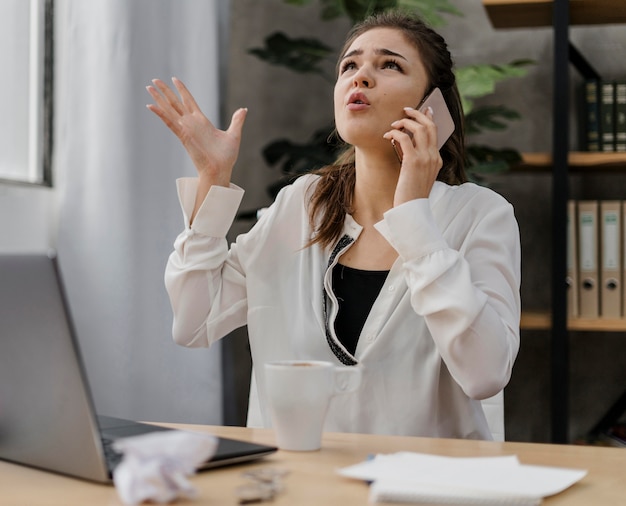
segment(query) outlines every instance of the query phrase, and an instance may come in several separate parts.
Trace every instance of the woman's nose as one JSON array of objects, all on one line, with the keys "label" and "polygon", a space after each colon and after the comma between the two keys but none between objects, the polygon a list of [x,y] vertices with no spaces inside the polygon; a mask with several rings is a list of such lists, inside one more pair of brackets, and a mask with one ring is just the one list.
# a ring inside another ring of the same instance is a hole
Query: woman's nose
[{"label": "woman's nose", "polygon": [[373,81],[370,75],[362,68],[358,72],[354,77],[354,81],[353,83],[355,87],[360,87],[369,88],[373,85]]}]

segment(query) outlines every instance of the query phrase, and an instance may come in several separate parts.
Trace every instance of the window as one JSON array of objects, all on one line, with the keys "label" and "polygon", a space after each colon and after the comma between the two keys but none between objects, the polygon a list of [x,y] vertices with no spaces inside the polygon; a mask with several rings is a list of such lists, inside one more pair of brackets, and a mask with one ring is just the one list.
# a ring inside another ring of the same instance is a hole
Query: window
[{"label": "window", "polygon": [[52,63],[53,49],[52,28],[53,0],[0,0],[0,67],[3,71],[3,78],[0,82],[0,94],[2,106],[0,117],[0,181],[5,181],[51,185],[52,125]]}]

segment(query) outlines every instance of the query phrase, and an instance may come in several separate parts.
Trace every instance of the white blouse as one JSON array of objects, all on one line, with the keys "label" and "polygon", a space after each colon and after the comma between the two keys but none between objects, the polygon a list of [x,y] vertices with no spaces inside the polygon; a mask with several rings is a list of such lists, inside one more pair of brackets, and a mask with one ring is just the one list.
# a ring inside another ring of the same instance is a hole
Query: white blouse
[{"label": "white blouse", "polygon": [[507,385],[519,347],[520,287],[520,236],[512,206],[494,191],[468,182],[457,187],[436,182],[429,198],[411,201],[387,211],[376,227],[399,254],[364,325],[354,355],[350,355],[335,336],[333,323],[338,307],[331,288],[331,268],[363,230],[349,215],[345,218],[344,235],[332,252],[316,246],[304,247],[311,235],[307,210],[308,196],[318,176],[306,175],[282,190],[272,205],[248,233],[240,235],[229,249],[225,237],[244,195],[240,187],[212,187],[190,227],[189,222],[195,199],[197,179],[185,178],[176,181],[186,228],[177,238],[166,268],[165,281],[174,313],[173,336],[176,343],[190,347],[207,347],[239,326],[247,325],[253,362],[253,370],[248,417],[248,426],[271,426],[265,400],[263,362],[284,359],[314,359],[361,367],[362,379],[359,391],[332,399],[324,430],[331,431],[441,437],[492,439],[479,401],[498,393]]}]

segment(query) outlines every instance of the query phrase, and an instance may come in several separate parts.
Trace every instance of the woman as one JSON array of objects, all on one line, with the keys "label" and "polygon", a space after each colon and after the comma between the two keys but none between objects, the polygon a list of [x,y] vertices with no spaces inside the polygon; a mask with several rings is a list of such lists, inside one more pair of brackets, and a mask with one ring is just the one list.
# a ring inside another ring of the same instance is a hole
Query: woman
[{"label": "woman", "polygon": [[[234,329],[247,324],[254,367],[247,425],[266,426],[270,423],[265,404],[263,362],[282,359],[316,359],[363,368],[360,390],[336,399],[329,408],[325,430],[458,438],[491,438],[480,400],[498,393],[507,384],[519,346],[519,318],[520,250],[518,229],[511,205],[491,190],[465,182],[462,113],[450,55],[443,39],[419,20],[401,14],[385,14],[369,18],[350,32],[340,57],[334,95],[336,130],[348,147],[335,165],[302,177],[283,190],[255,226],[228,248],[225,238],[244,192],[229,182],[236,161],[246,109],[236,110],[227,131],[219,131],[206,119],[183,84],[173,79],[180,98],[159,79],[147,88],[155,103],[149,106],[181,140],[198,170],[198,177],[178,180],[178,192],[186,222],[168,262],[165,278],[174,313],[174,341],[187,347],[208,346]],[[435,86],[441,89],[456,124],[456,130],[439,152],[432,111],[420,112],[414,108]]]}]

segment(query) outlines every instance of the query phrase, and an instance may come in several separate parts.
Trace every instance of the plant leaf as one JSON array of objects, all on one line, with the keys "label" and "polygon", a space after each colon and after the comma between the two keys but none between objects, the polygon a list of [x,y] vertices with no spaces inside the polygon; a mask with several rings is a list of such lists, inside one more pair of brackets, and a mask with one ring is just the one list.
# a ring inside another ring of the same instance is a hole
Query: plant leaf
[{"label": "plant leaf", "polygon": [[450,14],[463,17],[465,15],[447,0],[397,0],[397,7],[401,9],[419,13],[420,17],[428,24],[433,27],[437,27],[445,25],[446,21],[440,13]]},{"label": "plant leaf", "polygon": [[329,140],[334,129],[333,125],[317,130],[308,142],[303,144],[298,144],[286,139],[280,139],[272,142],[264,147],[262,153],[265,160],[269,165],[273,166],[281,162],[281,169],[284,174],[301,174],[324,166],[333,163],[338,153],[338,144]]},{"label": "plant leaf", "polygon": [[480,133],[484,130],[504,130],[507,126],[506,122],[509,121],[520,119],[521,115],[516,111],[505,106],[484,106],[473,109],[470,113],[465,115],[465,123],[466,131],[468,135]]},{"label": "plant leaf", "polygon": [[340,0],[320,0],[321,6],[321,19],[324,21],[328,21],[342,17],[347,15],[347,14],[343,6],[343,2]]},{"label": "plant leaf", "polygon": [[276,32],[265,38],[265,47],[261,48],[252,48],[248,52],[269,63],[274,65],[283,66],[300,73],[311,73],[324,74],[323,69],[318,65],[332,53],[332,49],[322,43],[318,40],[313,38],[297,38],[293,39],[281,32]]},{"label": "plant leaf", "polygon": [[458,68],[455,73],[459,92],[462,98],[464,110],[466,114],[472,111],[473,105],[473,99],[491,94],[495,91],[495,87],[498,82],[515,77],[521,77],[526,75],[527,71],[526,67],[534,62],[530,60],[517,60],[507,64],[500,65],[490,64],[477,64]]},{"label": "plant leaf", "polygon": [[484,174],[501,172],[522,161],[521,156],[517,150],[510,148],[497,149],[482,145],[471,145],[467,147],[468,161],[468,172],[478,172]]},{"label": "plant leaf", "polygon": [[397,7],[397,0],[343,0],[343,7],[346,13],[353,23],[361,21],[370,15],[392,8]]},{"label": "plant leaf", "polygon": [[[332,20],[346,15],[346,13],[343,7],[342,0],[320,0],[321,7],[320,16],[321,20],[326,21]],[[305,6],[311,4],[313,0],[283,0],[284,3],[296,6]]]}]

